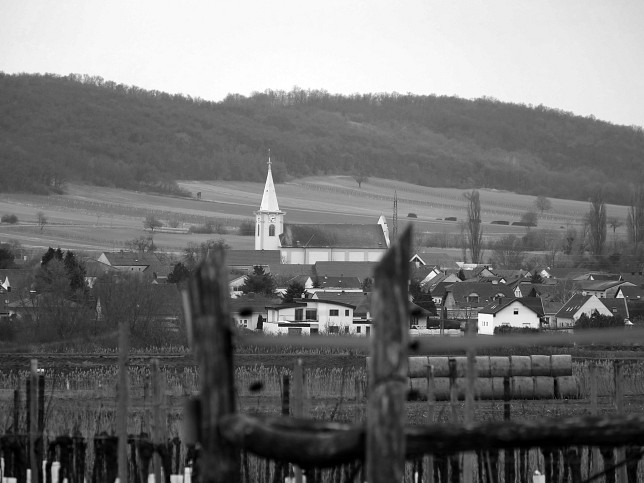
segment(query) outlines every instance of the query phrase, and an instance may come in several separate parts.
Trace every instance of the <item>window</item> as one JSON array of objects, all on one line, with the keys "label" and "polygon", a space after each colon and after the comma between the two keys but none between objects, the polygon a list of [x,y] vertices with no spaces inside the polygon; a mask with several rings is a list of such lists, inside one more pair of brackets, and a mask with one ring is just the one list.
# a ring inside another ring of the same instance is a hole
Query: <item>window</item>
[{"label": "window", "polygon": [[248,319],[241,319],[240,322],[240,326],[247,328],[248,326]]},{"label": "window", "polygon": [[312,335],[316,335],[319,334],[319,329],[317,328],[311,328],[310,330],[310,334]]},{"label": "window", "polygon": [[273,224],[269,225],[269,236],[275,236],[275,226],[276,225]]},{"label": "window", "polygon": [[361,332],[361,327],[359,326],[357,326],[356,331],[356,333],[360,334]]},{"label": "window", "polygon": [[345,334],[349,334],[349,327],[347,326],[344,327],[344,332]]},{"label": "window", "polygon": [[347,309],[345,311],[345,316],[349,316],[350,315],[350,311],[351,310]]},{"label": "window", "polygon": [[295,321],[303,321],[303,319],[304,309],[300,308],[296,308],[298,309],[295,309]]},{"label": "window", "polygon": [[261,235],[260,234],[260,226],[261,225],[257,224],[257,236]]},{"label": "window", "polygon": [[370,328],[368,325],[366,328],[366,335],[369,335],[370,333]]},{"label": "window", "polygon": [[315,309],[306,309],[306,320],[309,321],[313,321],[317,320],[317,310]]},{"label": "window", "polygon": [[517,315],[519,314],[519,310],[518,308],[514,308],[513,313],[515,314],[513,315]]},{"label": "window", "polygon": [[470,293],[466,298],[467,302],[472,303],[478,303],[479,301],[479,295],[476,293]]},{"label": "window", "polygon": [[337,326],[329,326],[329,333],[332,334],[338,334],[339,332],[339,327]]},{"label": "window", "polygon": [[337,309],[332,309],[329,311],[329,315],[332,316],[339,316],[339,310]]}]

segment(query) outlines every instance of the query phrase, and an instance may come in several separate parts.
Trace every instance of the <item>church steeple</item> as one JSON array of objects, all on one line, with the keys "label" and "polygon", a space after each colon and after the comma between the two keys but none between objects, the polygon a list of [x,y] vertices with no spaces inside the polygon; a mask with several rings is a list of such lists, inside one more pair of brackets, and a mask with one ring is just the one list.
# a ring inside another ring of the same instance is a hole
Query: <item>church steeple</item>
[{"label": "church steeple", "polygon": [[255,212],[257,225],[255,236],[255,250],[275,250],[279,249],[281,245],[279,236],[283,233],[284,223],[284,212],[280,211],[272,175],[271,168],[270,150],[269,149],[268,168],[265,186],[259,210]]},{"label": "church steeple", "polygon": [[274,212],[278,212],[279,208],[276,193],[272,176],[271,167],[270,151],[269,149],[268,166],[268,171],[263,195],[262,200],[259,211]]}]

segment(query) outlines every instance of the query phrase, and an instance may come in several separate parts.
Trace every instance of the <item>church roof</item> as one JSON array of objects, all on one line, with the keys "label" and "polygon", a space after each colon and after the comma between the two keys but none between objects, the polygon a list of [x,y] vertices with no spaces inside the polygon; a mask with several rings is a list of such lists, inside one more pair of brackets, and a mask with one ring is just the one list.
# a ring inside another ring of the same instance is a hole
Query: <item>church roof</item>
[{"label": "church roof", "polygon": [[226,253],[226,262],[228,267],[242,267],[265,266],[272,267],[281,264],[281,254],[279,250],[228,250]]},{"label": "church roof", "polygon": [[284,232],[280,237],[281,247],[310,247],[357,248],[379,248],[386,249],[387,245],[385,236],[382,227],[377,224],[288,224],[284,226]]},{"label": "church roof", "polygon": [[261,203],[260,207],[260,211],[269,212],[280,212],[271,171],[271,166],[269,160],[268,171],[265,186]]}]

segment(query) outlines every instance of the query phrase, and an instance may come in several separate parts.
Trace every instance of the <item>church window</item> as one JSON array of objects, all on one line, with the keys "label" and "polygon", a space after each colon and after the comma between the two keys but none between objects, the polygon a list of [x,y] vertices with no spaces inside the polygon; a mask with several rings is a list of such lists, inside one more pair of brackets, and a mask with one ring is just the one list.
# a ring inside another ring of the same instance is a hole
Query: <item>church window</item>
[{"label": "church window", "polygon": [[261,235],[260,234],[260,226],[261,225],[257,224],[257,236]]},{"label": "church window", "polygon": [[271,224],[270,226],[269,224],[269,236],[275,236],[275,225]]}]

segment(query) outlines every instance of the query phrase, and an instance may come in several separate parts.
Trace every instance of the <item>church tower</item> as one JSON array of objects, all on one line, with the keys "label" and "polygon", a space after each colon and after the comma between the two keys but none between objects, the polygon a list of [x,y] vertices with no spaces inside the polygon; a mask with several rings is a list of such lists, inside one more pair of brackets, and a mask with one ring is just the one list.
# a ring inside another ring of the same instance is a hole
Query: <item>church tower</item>
[{"label": "church tower", "polygon": [[273,181],[271,170],[270,152],[269,150],[268,171],[265,186],[261,203],[259,210],[255,212],[256,219],[255,238],[255,250],[277,250],[281,247],[279,236],[284,232],[284,218],[285,212],[280,211]]}]

